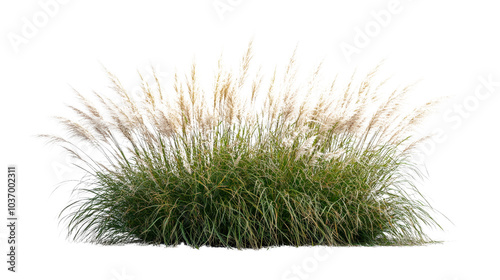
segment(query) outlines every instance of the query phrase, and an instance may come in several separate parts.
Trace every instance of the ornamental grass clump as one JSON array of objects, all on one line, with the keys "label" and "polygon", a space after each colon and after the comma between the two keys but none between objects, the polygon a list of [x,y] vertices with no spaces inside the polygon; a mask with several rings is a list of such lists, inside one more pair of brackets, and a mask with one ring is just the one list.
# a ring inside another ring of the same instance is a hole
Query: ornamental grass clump
[{"label": "ornamental grass clump", "polygon": [[[165,87],[154,73],[154,83],[142,79],[142,96],[131,95],[114,75],[108,72],[113,88],[113,96],[95,93],[91,98],[78,93],[79,106],[69,106],[76,116],[58,119],[68,134],[63,136],[43,136],[63,147],[65,151],[75,158],[85,175],[76,187],[76,198],[60,213],[68,228],[69,236],[76,240],[105,244],[137,242],[155,244],[247,248],[257,248],[285,245],[414,245],[432,241],[423,231],[429,226],[439,226],[431,216],[432,209],[415,186],[415,178],[422,175],[410,156],[421,139],[411,134],[432,103],[427,103],[409,113],[400,110],[409,87],[388,90],[385,81],[376,82],[377,67],[357,82],[354,77],[345,84],[320,79],[321,66],[314,72],[310,82],[305,85],[296,85],[297,70],[294,54],[281,74],[275,71],[269,78],[257,71],[254,78],[250,78],[252,53],[250,44],[238,70],[228,71],[220,60],[211,88],[201,87],[195,63],[187,76],[174,75],[172,86]],[[81,147],[88,144],[92,148],[85,152]]]}]

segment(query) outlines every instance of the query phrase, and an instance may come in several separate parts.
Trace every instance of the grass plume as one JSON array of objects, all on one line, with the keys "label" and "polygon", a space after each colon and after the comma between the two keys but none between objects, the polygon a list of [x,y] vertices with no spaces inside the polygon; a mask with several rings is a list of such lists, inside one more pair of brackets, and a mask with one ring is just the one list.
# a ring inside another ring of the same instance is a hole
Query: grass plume
[{"label": "grass plume", "polygon": [[[153,70],[154,80],[153,85],[141,76],[142,97],[131,96],[116,76],[107,71],[115,94],[109,97],[95,92],[90,99],[77,92],[79,106],[70,106],[75,118],[58,118],[67,136],[43,136],[62,147],[76,159],[86,175],[76,189],[79,195],[60,213],[73,239],[103,244],[138,242],[172,245],[184,243],[192,247],[213,246],[252,248],[286,245],[389,245],[421,244],[431,241],[423,231],[426,226],[439,226],[431,216],[432,209],[416,188],[414,178],[422,175],[411,159],[411,154],[422,139],[412,136],[413,130],[433,104],[427,103],[406,115],[401,108],[410,87],[387,90],[385,81],[377,82],[378,66],[359,80],[354,77],[344,86],[336,78],[325,85],[320,77],[323,66],[318,65],[309,82],[303,86],[296,84],[297,69],[295,51],[282,75],[277,70],[268,78],[259,71],[252,72],[252,47],[251,43],[236,70],[228,70],[220,59],[211,89],[200,85],[196,63],[187,75],[175,74],[172,85],[166,89]],[[90,144],[93,152],[87,153],[79,148],[82,143]]]}]

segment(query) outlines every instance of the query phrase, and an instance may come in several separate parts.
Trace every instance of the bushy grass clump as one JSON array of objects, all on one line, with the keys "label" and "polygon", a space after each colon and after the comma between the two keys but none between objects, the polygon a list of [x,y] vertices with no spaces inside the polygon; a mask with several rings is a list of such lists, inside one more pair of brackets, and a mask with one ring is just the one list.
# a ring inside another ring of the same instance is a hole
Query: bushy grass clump
[{"label": "bushy grass clump", "polygon": [[[67,222],[69,233],[74,239],[104,244],[139,242],[154,244],[251,248],[286,245],[391,245],[420,244],[431,241],[424,232],[424,226],[438,226],[430,214],[432,209],[418,191],[414,183],[420,172],[411,159],[411,153],[422,138],[413,138],[412,130],[428,109],[430,103],[404,114],[400,108],[409,87],[387,91],[383,82],[375,82],[376,68],[357,83],[353,80],[343,87],[330,80],[327,86],[318,81],[320,67],[306,86],[296,85],[296,69],[294,55],[282,75],[275,73],[267,79],[258,72],[253,80],[248,78],[252,55],[250,46],[242,60],[240,69],[228,72],[220,61],[212,89],[204,88],[199,84],[195,64],[184,80],[175,75],[172,88],[165,88],[156,77],[153,85],[143,79],[143,94],[141,98],[130,95],[115,76],[109,73],[115,94],[112,98],[96,93],[94,98],[86,98],[77,92],[82,106],[70,108],[78,115],[75,119],[59,118],[69,135],[63,136],[44,136],[59,144],[79,162],[86,175],[77,187],[78,197],[63,210],[62,216]],[[83,143],[90,144],[92,152],[85,152],[80,148]]]}]

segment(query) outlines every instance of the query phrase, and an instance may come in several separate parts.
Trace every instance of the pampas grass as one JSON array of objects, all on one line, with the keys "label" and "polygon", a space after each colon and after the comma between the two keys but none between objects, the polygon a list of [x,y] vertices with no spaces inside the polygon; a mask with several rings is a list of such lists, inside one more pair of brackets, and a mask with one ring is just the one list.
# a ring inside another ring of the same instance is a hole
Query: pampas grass
[{"label": "pampas grass", "polygon": [[[429,102],[407,114],[401,108],[410,87],[388,89],[386,83],[377,79],[378,66],[359,80],[354,77],[346,83],[320,79],[321,65],[313,72],[309,84],[296,85],[298,71],[294,54],[282,74],[276,71],[269,76],[262,75],[260,71],[250,71],[252,64],[252,47],[250,43],[237,70],[229,70],[219,61],[212,88],[200,86],[196,63],[187,75],[175,74],[172,85],[164,86],[154,73],[154,83],[142,79],[142,97],[131,96],[116,77],[108,71],[114,94],[108,97],[97,92],[88,97],[76,92],[80,104],[69,108],[76,114],[71,118],[58,118],[67,135],[60,136],[42,135],[75,158],[85,175],[75,189],[78,195],[60,214],[68,229],[69,236],[76,240],[105,244],[137,242],[169,245],[186,244],[193,247],[208,246],[246,248],[256,248],[285,245],[415,245],[431,241],[424,231],[427,226],[439,226],[431,216],[433,210],[416,188],[415,179],[423,174],[411,160],[411,154],[423,138],[413,137],[414,129],[433,104]],[[80,149],[83,144],[92,146],[90,153]]]}]

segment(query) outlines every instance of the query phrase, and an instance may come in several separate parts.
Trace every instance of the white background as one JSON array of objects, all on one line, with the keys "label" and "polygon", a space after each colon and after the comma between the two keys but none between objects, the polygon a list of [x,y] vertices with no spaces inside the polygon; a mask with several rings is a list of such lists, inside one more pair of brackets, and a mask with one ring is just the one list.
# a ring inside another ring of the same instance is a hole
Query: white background
[{"label": "white background", "polygon": [[[3,1],[0,6],[0,151],[1,185],[6,187],[6,166],[13,163],[18,167],[19,185],[18,274],[7,273],[5,261],[0,265],[1,279],[269,279],[500,279],[499,263],[499,196],[500,44],[500,6],[494,1],[412,1],[408,0],[346,1],[285,0],[123,1]],[[192,249],[184,246],[173,248],[145,246],[102,246],[74,243],[66,240],[64,228],[58,225],[57,215],[68,199],[68,185],[55,191],[57,183],[75,177],[67,158],[58,150],[47,146],[34,135],[59,131],[51,116],[65,113],[64,104],[75,100],[71,86],[85,94],[106,89],[109,84],[100,64],[117,74],[132,92],[138,84],[136,70],[145,70],[152,64],[168,81],[176,67],[182,70],[195,59],[204,68],[211,69],[222,50],[229,59],[243,52],[250,38],[255,38],[256,57],[266,65],[282,64],[299,42],[300,65],[311,65],[324,58],[333,70],[349,74],[354,68],[367,69],[386,58],[385,72],[402,82],[423,80],[412,94],[426,98],[448,96],[424,130],[431,132],[439,132],[441,136],[428,142],[420,152],[430,177],[419,185],[433,206],[445,214],[454,224],[443,221],[445,232],[429,232],[436,239],[444,240],[444,244],[416,247],[334,248],[330,249],[281,247],[265,250]],[[5,260],[7,227],[0,226],[0,259]],[[6,212],[5,191],[0,191],[2,218]]]}]

